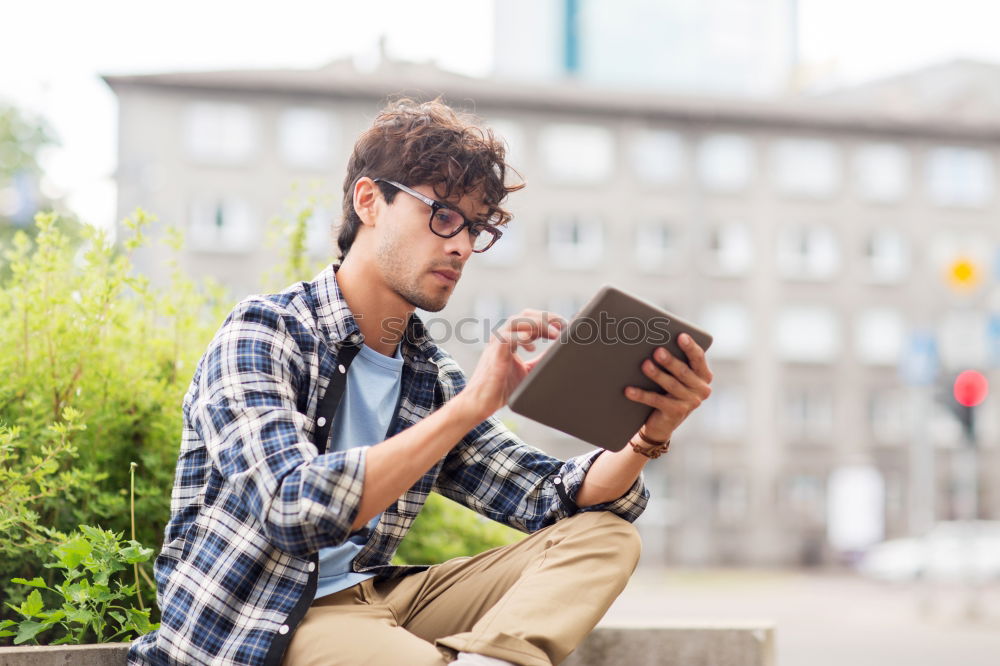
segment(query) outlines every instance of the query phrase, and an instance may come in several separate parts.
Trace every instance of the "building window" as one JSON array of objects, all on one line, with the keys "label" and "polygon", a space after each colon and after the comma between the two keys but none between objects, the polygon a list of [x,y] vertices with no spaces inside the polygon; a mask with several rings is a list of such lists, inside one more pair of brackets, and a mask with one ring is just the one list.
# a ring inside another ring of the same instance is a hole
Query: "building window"
[{"label": "building window", "polygon": [[286,164],[292,167],[315,169],[324,168],[330,166],[333,149],[333,123],[330,113],[322,110],[309,108],[290,108],[281,112],[278,121],[278,139],[279,153]]},{"label": "building window", "polygon": [[840,349],[840,337],[836,314],[828,308],[821,306],[800,306],[786,308],[778,313],[777,322],[776,348],[779,357],[786,361],[809,363],[828,363],[836,358]]},{"label": "building window", "polygon": [[750,269],[753,258],[753,246],[750,231],[747,225],[739,222],[725,222],[709,226],[707,230],[707,260],[704,264],[705,270],[712,274],[723,276],[732,276],[743,275]]},{"label": "building window", "polygon": [[475,298],[473,305],[473,311],[474,325],[462,324],[455,332],[459,342],[467,342],[471,341],[478,347],[484,347],[489,341],[493,332],[510,316],[510,309],[508,301],[496,293],[480,293]]},{"label": "building window", "polygon": [[804,280],[823,280],[832,278],[839,268],[839,251],[835,235],[830,227],[797,225],[784,228],[779,234],[777,243],[777,267],[780,274],[787,279]]},{"label": "building window", "polygon": [[632,139],[631,148],[632,167],[639,181],[653,185],[662,185],[677,182],[681,177],[683,171],[684,151],[682,139],[677,133],[664,130],[644,130],[637,133]]},{"label": "building window", "polygon": [[506,163],[513,165],[517,170],[523,169],[527,158],[524,130],[522,124],[514,120],[506,118],[495,117],[489,119],[487,124],[493,130],[495,137],[503,142],[507,146]]},{"label": "building window", "polygon": [[983,150],[961,147],[939,147],[929,151],[927,166],[928,189],[932,202],[942,206],[969,207],[982,207],[989,203],[993,196],[995,175],[993,161],[990,155]]},{"label": "building window", "polygon": [[244,164],[250,160],[256,152],[258,139],[256,116],[249,107],[239,104],[197,102],[186,106],[183,115],[183,133],[185,150],[189,157],[201,162],[213,164],[228,165]]},{"label": "building window", "polygon": [[784,496],[787,507],[793,518],[801,522],[814,526],[821,526],[826,524],[826,486],[823,478],[814,474],[802,474],[789,475],[784,484]]},{"label": "building window", "polygon": [[577,296],[563,294],[551,296],[548,301],[548,311],[560,315],[570,321],[581,309],[586,301]]},{"label": "building window", "polygon": [[548,126],[542,129],[539,141],[542,161],[546,171],[557,182],[580,184],[593,184],[604,183],[610,179],[614,168],[614,139],[612,133],[604,127],[576,124],[557,124]]},{"label": "building window", "polygon": [[902,316],[899,312],[886,308],[872,308],[860,313],[856,321],[855,332],[855,344],[858,355],[863,362],[875,365],[894,365],[898,363],[905,339],[905,324]]},{"label": "building window", "polygon": [[548,246],[550,259],[557,268],[590,268],[598,266],[603,256],[603,231],[600,219],[580,216],[553,219],[548,226]]},{"label": "building window", "polygon": [[981,367],[989,359],[989,354],[987,334],[990,330],[989,317],[985,312],[972,310],[954,310],[945,314],[941,319],[938,339],[942,363],[946,367],[956,368],[969,367]]},{"label": "building window", "polygon": [[306,226],[306,246],[308,254],[313,257],[330,257],[334,253],[335,239],[333,235],[334,219],[331,209],[324,207],[316,207],[307,221]]},{"label": "building window", "polygon": [[869,394],[868,405],[868,419],[872,436],[875,441],[885,444],[896,444],[904,442],[910,435],[907,414],[905,395],[901,390],[893,388],[875,389]]},{"label": "building window", "polygon": [[907,152],[901,147],[889,144],[868,144],[859,148],[855,156],[855,173],[858,191],[862,199],[875,202],[894,202],[904,197],[909,185],[909,164]]},{"label": "building window", "polygon": [[196,250],[211,252],[245,252],[255,248],[259,237],[250,206],[243,200],[231,197],[197,199],[192,205],[189,232],[190,246]]},{"label": "building window", "polygon": [[824,387],[801,387],[786,391],[783,407],[782,430],[790,439],[811,442],[828,439],[833,429],[833,401],[829,390]]},{"label": "building window", "polygon": [[745,304],[735,303],[714,303],[706,305],[701,312],[698,324],[713,335],[713,343],[710,352],[712,359],[739,359],[744,357],[750,348],[751,335],[749,315]]},{"label": "building window", "polygon": [[478,256],[476,260],[487,265],[501,267],[511,266],[517,263],[523,254],[524,220],[519,218],[502,227],[502,237],[487,251]]},{"label": "building window", "polygon": [[838,151],[833,144],[828,141],[816,139],[782,139],[774,144],[772,152],[775,183],[779,191],[785,194],[809,197],[827,197],[832,195],[840,185],[841,176]]},{"label": "building window", "polygon": [[749,495],[748,483],[744,474],[730,471],[713,475],[711,479],[711,490],[716,519],[723,524],[737,524],[742,522],[746,517]]},{"label": "building window", "polygon": [[900,232],[888,229],[881,229],[870,232],[865,241],[864,249],[867,278],[870,282],[881,283],[891,283],[900,282],[908,273],[910,264],[909,249],[905,238]]},{"label": "building window", "polygon": [[[726,438],[732,438],[746,435],[748,424],[748,415],[747,396],[745,390],[739,386],[728,384],[716,386],[710,399],[704,402],[699,410],[702,427],[708,433],[717,437]],[[711,351],[714,355],[714,343]]]},{"label": "building window", "polygon": [[637,267],[641,270],[651,272],[668,272],[675,268],[681,260],[683,255],[678,227],[663,219],[648,219],[637,223],[635,237],[635,255]]},{"label": "building window", "polygon": [[722,192],[736,192],[744,190],[749,184],[753,168],[754,157],[752,143],[747,137],[731,134],[717,134],[706,137],[699,143],[697,158],[697,171],[700,182],[708,190]]}]

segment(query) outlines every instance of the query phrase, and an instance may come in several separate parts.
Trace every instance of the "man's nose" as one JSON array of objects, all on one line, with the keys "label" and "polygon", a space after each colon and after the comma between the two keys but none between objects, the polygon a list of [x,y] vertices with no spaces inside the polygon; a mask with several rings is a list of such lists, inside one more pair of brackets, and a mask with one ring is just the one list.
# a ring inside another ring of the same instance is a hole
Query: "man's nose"
[{"label": "man's nose", "polygon": [[463,258],[463,261],[468,259],[471,255],[473,251],[473,244],[472,237],[467,228],[463,228],[459,233],[446,240],[446,246],[449,254],[457,254]]}]

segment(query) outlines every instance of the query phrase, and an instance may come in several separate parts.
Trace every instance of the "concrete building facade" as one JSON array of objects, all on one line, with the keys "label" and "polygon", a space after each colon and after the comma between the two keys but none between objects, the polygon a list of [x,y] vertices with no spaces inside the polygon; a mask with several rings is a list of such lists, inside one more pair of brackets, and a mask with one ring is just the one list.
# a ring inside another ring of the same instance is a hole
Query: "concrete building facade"
[{"label": "concrete building facade", "polygon": [[[964,474],[971,454],[937,389],[956,370],[974,366],[993,378],[1000,356],[1000,292],[997,283],[1000,123],[966,93],[964,106],[923,105],[921,80],[955,80],[936,70],[879,87],[816,99],[733,100],[460,77],[424,65],[390,62],[363,74],[344,61],[313,71],[232,71],[105,77],[120,101],[119,218],[140,204],[187,233],[181,267],[195,275],[215,276],[231,288],[235,298],[261,290],[259,274],[276,260],[262,242],[266,219],[281,213],[294,185],[315,181],[324,198],[310,224],[310,248],[317,261],[331,256],[346,160],[355,139],[390,95],[437,96],[475,113],[508,141],[511,161],[529,184],[508,202],[516,217],[495,249],[471,259],[453,299],[442,313],[423,313],[432,334],[471,373],[490,326],[528,306],[571,315],[604,283],[616,284],[700,324],[717,336],[709,357],[715,374],[714,395],[676,435],[670,454],[646,467],[654,498],[642,520],[648,560],[704,564],[807,564],[841,560],[873,538],[925,530],[931,520],[963,517],[974,497],[980,517],[1000,519],[1000,420],[988,401],[978,413],[977,485]],[[505,411],[504,417],[525,440],[557,456],[572,455],[590,447]],[[1000,82],[1000,68],[959,62],[954,71],[976,70],[965,91]],[[961,292],[949,286],[946,272],[960,259],[979,272]],[[850,471],[874,471],[875,484],[852,486]],[[156,277],[155,252],[137,258]],[[890,89],[890,105],[876,91]]]}]

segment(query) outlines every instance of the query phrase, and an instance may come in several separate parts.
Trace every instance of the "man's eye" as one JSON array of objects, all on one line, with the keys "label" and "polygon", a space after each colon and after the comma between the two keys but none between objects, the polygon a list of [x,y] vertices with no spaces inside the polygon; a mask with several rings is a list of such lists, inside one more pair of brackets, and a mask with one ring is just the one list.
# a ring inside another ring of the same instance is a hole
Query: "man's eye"
[{"label": "man's eye", "polygon": [[460,217],[452,211],[445,209],[439,209],[436,213],[436,217],[437,221],[444,225],[451,227],[460,221]]}]

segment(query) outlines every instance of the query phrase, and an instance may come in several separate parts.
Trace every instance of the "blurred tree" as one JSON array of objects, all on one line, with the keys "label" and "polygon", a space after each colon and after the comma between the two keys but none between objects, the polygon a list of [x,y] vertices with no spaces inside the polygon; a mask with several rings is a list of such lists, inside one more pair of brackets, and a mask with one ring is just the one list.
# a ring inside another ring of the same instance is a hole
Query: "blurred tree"
[{"label": "blurred tree", "polygon": [[[42,210],[56,210],[59,214],[59,222],[64,232],[72,239],[79,241],[80,227],[79,221],[57,201],[49,198],[43,193],[40,185],[43,173],[39,158],[45,148],[59,145],[55,133],[44,119],[29,114],[9,104],[0,102],[0,246],[9,247],[13,236],[20,229],[33,238],[37,230],[33,222],[35,214]],[[0,277],[7,275],[9,269],[0,258]]]}]

